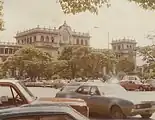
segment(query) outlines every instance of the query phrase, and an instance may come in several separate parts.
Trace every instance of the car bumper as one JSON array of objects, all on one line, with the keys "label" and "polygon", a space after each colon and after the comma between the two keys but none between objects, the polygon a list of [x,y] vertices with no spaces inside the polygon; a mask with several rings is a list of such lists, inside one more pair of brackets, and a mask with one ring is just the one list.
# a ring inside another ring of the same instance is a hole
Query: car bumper
[{"label": "car bumper", "polygon": [[155,111],[155,106],[150,107],[152,108],[148,108],[138,109],[132,109],[131,114],[132,116],[142,114],[153,114]]}]

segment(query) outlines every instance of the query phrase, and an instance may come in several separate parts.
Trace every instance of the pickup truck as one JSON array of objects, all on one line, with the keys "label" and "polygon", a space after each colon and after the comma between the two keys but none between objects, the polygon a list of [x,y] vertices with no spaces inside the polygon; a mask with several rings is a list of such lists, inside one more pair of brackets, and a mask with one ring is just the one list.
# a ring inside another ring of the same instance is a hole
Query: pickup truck
[{"label": "pickup truck", "polygon": [[81,99],[65,98],[51,98],[53,97],[47,98],[39,98],[33,95],[30,90],[26,87],[25,86],[21,81],[17,80],[1,79],[0,82],[0,109],[10,108],[12,107],[16,107],[28,104],[32,104],[45,103],[45,102],[50,103],[48,102],[57,103],[61,103],[69,105],[73,108],[78,111],[82,114],[88,117],[89,115],[89,109],[85,101]]}]

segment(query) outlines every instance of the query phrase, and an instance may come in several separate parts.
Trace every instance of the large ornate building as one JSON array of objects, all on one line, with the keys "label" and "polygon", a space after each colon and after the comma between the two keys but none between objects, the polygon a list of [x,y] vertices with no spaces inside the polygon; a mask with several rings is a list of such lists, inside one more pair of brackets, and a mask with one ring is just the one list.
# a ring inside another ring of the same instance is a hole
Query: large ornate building
[{"label": "large ornate building", "polygon": [[63,25],[62,25],[58,28],[52,28],[54,29],[48,28],[42,28],[38,26],[35,28],[30,29],[22,32],[18,32],[15,37],[16,39],[16,43],[7,43],[1,42],[0,45],[0,57],[2,62],[4,57],[5,58],[12,54],[14,54],[15,51],[19,49],[23,46],[28,45],[32,45],[36,47],[37,48],[43,49],[43,50],[48,52],[54,57],[55,57],[60,53],[64,46],[69,45],[80,45],[89,46],[90,44],[90,37],[89,33],[85,33],[77,32],[71,29],[71,27],[67,25],[66,20]]}]

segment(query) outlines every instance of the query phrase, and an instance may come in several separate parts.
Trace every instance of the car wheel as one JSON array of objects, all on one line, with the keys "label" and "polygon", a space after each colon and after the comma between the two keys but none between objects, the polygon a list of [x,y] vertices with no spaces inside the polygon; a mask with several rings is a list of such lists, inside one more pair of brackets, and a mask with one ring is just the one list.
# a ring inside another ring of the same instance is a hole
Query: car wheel
[{"label": "car wheel", "polygon": [[126,117],[119,106],[112,106],[111,111],[111,118],[114,119],[121,119],[126,118]]},{"label": "car wheel", "polygon": [[151,117],[153,115],[151,114],[144,114],[142,115],[141,116],[141,117],[147,119]]}]

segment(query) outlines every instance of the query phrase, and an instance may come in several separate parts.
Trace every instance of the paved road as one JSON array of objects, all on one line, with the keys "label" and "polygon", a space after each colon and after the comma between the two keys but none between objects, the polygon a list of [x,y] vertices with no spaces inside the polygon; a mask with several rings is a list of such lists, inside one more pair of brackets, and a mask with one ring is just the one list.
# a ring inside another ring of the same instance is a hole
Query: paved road
[{"label": "paved road", "polygon": [[[56,89],[50,88],[45,88],[35,87],[37,88],[33,87],[28,88],[31,90],[33,94],[39,97],[55,97],[55,94],[60,90]],[[146,97],[147,98],[153,100],[154,99],[155,101],[155,92],[139,92],[140,97],[141,95],[145,95]],[[129,120],[143,120],[145,119],[141,119],[140,116],[137,116],[129,118]],[[104,118],[100,119],[97,119],[93,118],[95,119],[92,118],[91,120],[109,120],[107,119],[102,119]],[[150,120],[155,120],[155,114],[154,114],[151,119],[147,119]],[[134,95],[135,91],[134,93],[133,91],[133,97]],[[146,118],[145,120],[147,120]]]}]

